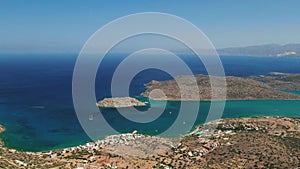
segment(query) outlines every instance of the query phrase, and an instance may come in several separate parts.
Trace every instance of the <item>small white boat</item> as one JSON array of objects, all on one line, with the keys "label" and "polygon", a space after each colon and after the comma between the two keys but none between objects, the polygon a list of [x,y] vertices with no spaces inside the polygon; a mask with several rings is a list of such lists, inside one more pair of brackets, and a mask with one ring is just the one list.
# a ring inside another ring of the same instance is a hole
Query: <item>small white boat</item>
[{"label": "small white boat", "polygon": [[94,119],[92,114],[90,115],[89,116],[89,120],[92,121]]}]

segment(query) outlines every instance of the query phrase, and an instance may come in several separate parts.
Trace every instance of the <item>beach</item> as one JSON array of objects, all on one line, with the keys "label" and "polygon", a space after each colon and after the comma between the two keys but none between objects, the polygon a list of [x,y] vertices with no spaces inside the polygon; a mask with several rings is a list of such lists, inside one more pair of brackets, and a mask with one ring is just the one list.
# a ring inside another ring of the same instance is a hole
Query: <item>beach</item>
[{"label": "beach", "polygon": [[[144,166],[146,168],[172,167],[177,168],[197,168],[201,167],[218,168],[231,167],[235,168],[244,167],[251,167],[255,166],[268,168],[272,166],[276,168],[295,167],[299,164],[299,157],[300,151],[299,147],[300,137],[300,118],[272,117],[252,117],[250,118],[242,118],[224,119],[213,121],[203,125],[197,126],[195,130],[187,135],[176,138],[170,139],[144,135],[136,133],[132,133],[109,136],[102,140],[87,143],[83,145],[50,151],[42,152],[24,152],[15,150],[0,146],[1,158],[0,167],[8,168],[14,166],[34,168],[39,168],[43,167],[50,168],[57,167],[70,168],[89,167],[120,168]],[[281,154],[290,154],[284,156]],[[152,148],[156,147],[156,151]],[[16,158],[19,160],[11,160]]]}]

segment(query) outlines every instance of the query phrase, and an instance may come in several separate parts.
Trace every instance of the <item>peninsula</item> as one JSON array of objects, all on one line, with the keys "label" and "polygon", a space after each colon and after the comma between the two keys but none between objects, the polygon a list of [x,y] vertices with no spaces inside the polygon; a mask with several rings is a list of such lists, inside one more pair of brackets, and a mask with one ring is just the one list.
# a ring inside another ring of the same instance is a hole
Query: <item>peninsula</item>
[{"label": "peninsula", "polygon": [[300,90],[300,74],[293,74],[278,72],[270,72],[268,76],[257,76],[249,77],[254,80],[261,81],[273,88],[278,89],[298,90]]},{"label": "peninsula", "polygon": [[[282,89],[299,89],[300,83],[300,75],[288,75],[280,78],[270,77],[244,77],[226,76],[227,90],[226,99],[229,100],[294,100],[299,100],[300,96],[298,95],[278,90],[278,86]],[[201,100],[211,100],[212,96],[210,79],[208,78],[211,76],[201,75],[196,75],[194,76],[179,76],[172,80],[162,81],[152,81],[145,85],[146,91],[141,94],[142,96],[147,97],[154,100],[199,100],[199,95]],[[156,95],[150,92],[156,89],[159,89],[164,92],[164,97],[159,93]],[[197,83],[199,89],[199,93],[195,92],[193,82],[194,77]],[[176,81],[182,82],[182,88],[180,89]],[[216,86],[216,90],[222,90],[221,87]],[[182,99],[181,93],[185,93]],[[217,80],[222,77],[215,77]]]},{"label": "peninsula", "polygon": [[146,104],[145,103],[138,100],[134,98],[130,97],[116,97],[114,98],[106,98],[100,101],[96,104],[99,107],[106,107],[110,108],[113,107],[117,108],[124,107],[141,106],[146,106]]}]

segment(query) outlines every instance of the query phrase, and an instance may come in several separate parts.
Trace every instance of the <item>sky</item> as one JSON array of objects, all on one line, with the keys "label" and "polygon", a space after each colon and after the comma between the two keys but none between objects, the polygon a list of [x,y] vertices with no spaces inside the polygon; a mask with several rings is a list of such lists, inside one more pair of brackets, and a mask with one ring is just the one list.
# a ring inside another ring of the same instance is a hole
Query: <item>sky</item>
[{"label": "sky", "polygon": [[242,1],[238,0],[229,0],[225,1],[211,0],[193,0],[187,1],[167,0],[155,1],[146,0],[118,1],[113,0],[107,1],[63,0],[0,0],[0,53],[78,53],[91,35],[103,26],[113,20],[126,15],[142,12],[160,12],[173,14],[189,21],[203,31],[215,46],[217,48],[254,45],[274,43],[282,44],[293,43],[300,43],[300,1],[296,0],[246,0]]}]

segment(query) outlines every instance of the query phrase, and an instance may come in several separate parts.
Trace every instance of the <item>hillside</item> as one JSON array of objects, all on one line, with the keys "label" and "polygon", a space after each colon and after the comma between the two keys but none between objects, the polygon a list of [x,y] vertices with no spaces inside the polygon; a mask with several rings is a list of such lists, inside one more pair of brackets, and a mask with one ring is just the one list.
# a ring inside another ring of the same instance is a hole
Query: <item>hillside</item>
[{"label": "hillside", "polygon": [[[180,76],[176,78],[176,80],[169,80],[160,82],[156,81],[152,81],[145,85],[146,91],[140,95],[156,100],[199,100],[198,96],[200,95],[200,100],[211,100],[211,85],[209,80],[209,76],[201,75],[195,75],[200,93],[196,93],[192,84],[193,76]],[[278,90],[274,89],[276,85],[268,85],[272,82],[264,83],[253,78],[245,78],[230,76],[226,76],[227,88],[227,100],[257,100],[261,99],[282,100],[287,100],[300,99],[300,96],[286,92],[282,92]],[[162,97],[161,95],[153,93],[151,95],[151,91],[155,89],[159,89],[163,91],[166,97]],[[182,99],[180,91],[176,81],[177,80],[183,82],[183,87],[181,91],[184,94]],[[222,91],[222,89],[217,87],[217,91]],[[216,100],[221,100],[221,98]]]},{"label": "hillside", "polygon": [[300,74],[292,74],[276,72],[270,72],[271,76],[258,76],[249,77],[254,80],[261,81],[270,86],[273,88],[282,89],[296,90],[300,90]]},{"label": "hillside", "polygon": [[84,145],[47,152],[38,153],[24,152],[14,150],[6,148],[0,145],[0,168],[87,168],[186,168],[212,168],[216,169],[231,168],[295,168],[299,167],[300,159],[300,120],[295,118],[260,117],[259,118],[222,119],[199,126],[191,133],[182,137],[174,142],[170,139],[138,134],[126,134],[109,136],[103,140],[100,140],[94,143],[88,143]]}]

